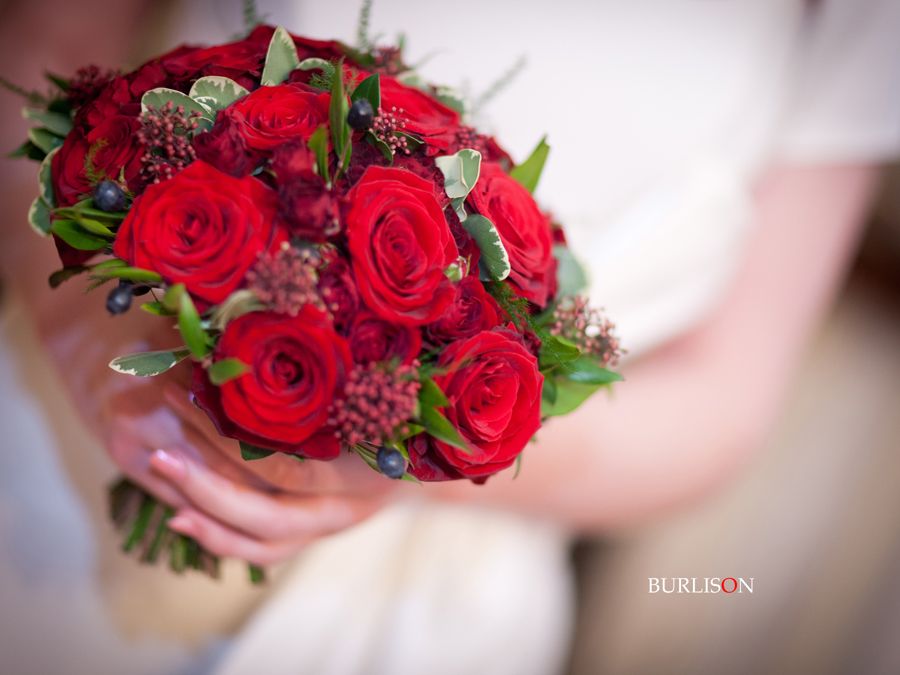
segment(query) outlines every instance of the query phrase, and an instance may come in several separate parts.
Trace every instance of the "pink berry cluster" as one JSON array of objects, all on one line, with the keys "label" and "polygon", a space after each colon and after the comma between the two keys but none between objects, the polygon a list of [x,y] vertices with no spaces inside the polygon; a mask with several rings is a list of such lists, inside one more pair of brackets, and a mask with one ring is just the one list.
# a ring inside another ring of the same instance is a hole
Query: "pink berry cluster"
[{"label": "pink berry cluster", "polygon": [[275,253],[262,253],[256,265],[247,274],[248,286],[264,304],[268,305],[276,312],[292,316],[296,316],[304,304],[312,304],[322,307],[322,302],[317,289],[318,271],[321,261],[310,249],[293,247],[285,241]]},{"label": "pink berry cluster", "polygon": [[176,106],[170,101],[157,109],[150,109],[141,116],[141,127],[138,133],[138,139],[146,150],[141,159],[143,166],[143,173],[151,183],[157,183],[170,178],[196,159],[196,154],[191,142],[191,138],[199,123],[197,112],[186,113],[183,106]]},{"label": "pink berry cluster", "polygon": [[348,447],[365,441],[381,445],[396,436],[408,434],[407,420],[414,416],[420,387],[416,374],[417,363],[390,369],[383,364],[371,363],[364,365],[358,365],[349,373],[343,396],[332,405],[330,422],[336,429],[336,436]]},{"label": "pink berry cluster", "polygon": [[586,298],[579,296],[563,299],[554,311],[553,321],[550,326],[550,333],[570,340],[584,352],[595,356],[605,366],[616,366],[622,354],[618,337],[614,334],[615,324],[610,321],[597,309],[590,307]]},{"label": "pink berry cluster", "polygon": [[372,131],[376,138],[389,147],[394,154],[402,154],[407,155],[411,154],[407,138],[401,134],[405,126],[403,118],[404,109],[392,106],[389,112],[380,107],[373,121]]}]

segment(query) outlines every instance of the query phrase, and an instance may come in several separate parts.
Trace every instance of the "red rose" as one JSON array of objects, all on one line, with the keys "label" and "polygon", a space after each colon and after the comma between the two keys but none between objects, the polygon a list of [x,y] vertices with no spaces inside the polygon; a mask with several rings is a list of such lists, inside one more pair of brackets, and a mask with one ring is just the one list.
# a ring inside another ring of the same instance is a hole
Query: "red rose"
[{"label": "red rose", "polygon": [[144,150],[135,137],[139,124],[135,118],[117,115],[107,119],[86,135],[77,129],[71,131],[51,161],[51,173],[55,200],[58,206],[69,206],[91,194],[95,182],[104,179],[117,180],[122,172],[130,189],[137,190],[140,184],[141,158]]},{"label": "red rose", "polygon": [[438,320],[425,328],[425,333],[430,341],[440,344],[468,338],[480,332],[494,328],[500,323],[500,309],[496,302],[485,289],[481,281],[475,276],[467,276],[457,284],[455,298]]},{"label": "red rose", "polygon": [[543,377],[538,368],[537,360],[522,344],[516,333],[505,329],[495,329],[449,345],[439,358],[438,365],[446,371],[434,377],[434,381],[443,391],[451,404],[441,410],[469,444],[470,454],[438,440],[417,436],[410,445],[411,472],[422,480],[438,480],[461,477],[482,479],[511,465],[540,426],[540,411]]},{"label": "red rose", "polygon": [[279,196],[279,214],[292,234],[307,240],[322,241],[338,233],[340,224],[338,204],[331,190],[327,188],[324,180],[314,171],[315,158],[304,142],[296,142],[278,147],[273,156],[271,167],[274,174]]},{"label": "red rose", "polygon": [[459,114],[421,90],[404,85],[392,77],[382,76],[380,80],[382,99],[382,108],[390,112],[392,108],[397,108],[396,115],[405,123],[402,130],[422,137],[428,147],[427,154],[432,155],[446,152],[454,141],[460,124]]},{"label": "red rose", "polygon": [[274,225],[277,198],[274,191],[253,177],[237,179],[221,172],[202,161],[196,161],[171,179],[151,186],[136,200],[119,230],[113,248],[115,255],[137,267],[156,271],[169,283],[183,282],[192,296],[204,307],[221,302],[242,283],[246,273],[263,251],[273,249],[287,238]]},{"label": "red rose", "polygon": [[349,207],[345,221],[351,261],[358,288],[367,306],[387,320],[412,325],[430,323],[438,318],[454,297],[454,290],[444,271],[459,255],[442,210],[434,196],[433,184],[405,170],[372,166],[348,194]]},{"label": "red rose", "polygon": [[255,150],[269,151],[287,141],[297,139],[307,140],[317,128],[328,121],[330,95],[310,89],[301,84],[286,84],[275,86],[264,86],[233,103],[229,112],[238,124],[248,147]]},{"label": "red rose", "polygon": [[208,133],[200,133],[194,137],[192,144],[195,150],[197,158],[234,177],[241,177],[250,174],[260,162],[262,158],[259,153],[248,148],[241,131],[241,124],[233,119],[227,108],[218,114],[215,124]]},{"label": "red rose", "polygon": [[482,163],[479,179],[469,197],[469,201],[476,211],[493,222],[508,252],[511,266],[510,281],[522,296],[543,308],[556,289],[556,263],[552,253],[552,239],[550,221],[540,210],[529,192],[505,172],[498,163]]},{"label": "red rose", "polygon": [[348,339],[354,361],[361,364],[386,361],[397,359],[404,364],[411,364],[419,355],[422,342],[420,330],[416,327],[389,322],[366,310],[356,316],[350,328]]},{"label": "red rose", "polygon": [[359,296],[352,272],[346,260],[338,255],[336,251],[330,250],[324,256],[327,266],[320,272],[318,287],[321,296],[337,330],[343,334],[347,332],[351,323],[359,308]]},{"label": "red rose", "polygon": [[221,434],[261,447],[318,459],[332,459],[339,454],[339,445],[333,429],[328,426],[329,410],[336,394],[342,391],[346,374],[352,366],[349,349],[344,339],[335,333],[325,313],[311,305],[305,305],[296,317],[267,313],[254,312],[242,315],[228,324],[216,347],[213,359],[235,358],[250,366],[248,372],[217,387],[210,383],[201,365],[195,366],[192,387],[197,403],[211,418]]}]

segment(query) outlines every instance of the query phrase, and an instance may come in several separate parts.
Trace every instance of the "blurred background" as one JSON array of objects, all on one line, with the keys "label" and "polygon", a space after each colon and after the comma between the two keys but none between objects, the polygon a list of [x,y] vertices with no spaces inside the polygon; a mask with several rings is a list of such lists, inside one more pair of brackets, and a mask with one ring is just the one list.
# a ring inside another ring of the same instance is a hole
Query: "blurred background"
[{"label": "blurred background", "polygon": [[[571,672],[581,675],[592,673],[847,673],[888,674],[900,672],[900,587],[894,582],[900,572],[900,210],[900,168],[889,168],[860,252],[837,303],[818,332],[797,376],[773,436],[740,478],[707,501],[652,526],[598,542],[582,542],[577,551],[579,616]],[[644,593],[648,577],[755,577],[754,595],[668,595]]]},{"label": "blurred background", "polygon": [[[573,674],[742,673],[900,673],[900,531],[900,175],[900,168],[889,169],[859,253],[837,303],[812,342],[772,437],[737,479],[704,501],[648,526],[578,544],[572,556],[577,570],[577,620],[568,669]],[[225,644],[251,610],[278,588],[249,589],[239,571],[218,584],[201,580],[175,596],[156,592],[170,582],[165,571],[134,567],[126,576],[104,577],[118,555],[113,532],[101,530],[96,548],[89,554],[64,546],[26,549],[20,561],[22,586],[0,588],[0,610],[7,648],[34,655],[30,672],[44,672],[40,654],[47,634],[60,644],[81,650],[99,673],[112,664],[130,663],[131,672],[201,672],[202,666],[185,667],[181,653],[169,653],[164,638],[176,634],[215,655],[217,639]],[[0,21],[11,14],[29,19],[19,40],[0,44],[0,73],[14,72],[32,86],[45,65],[67,73],[84,61],[78,34],[97,35],[96,22],[106,21],[95,2],[87,12],[76,2],[0,2]],[[55,386],[55,377],[35,355],[25,307],[7,293],[0,308],[0,325],[7,343],[21,349],[21,357],[0,359],[0,379],[26,381],[40,404],[57,406],[60,428],[75,428]],[[0,498],[0,531],[7,541],[22,541],[28,521],[69,518],[68,509],[103,514],[103,494],[81,485],[72,494],[59,477],[57,501],[48,500],[47,512],[23,514],[16,509],[15,448],[4,445],[0,467],[7,475]],[[128,52],[143,57],[171,46],[173,15],[191,16],[192,2],[154,2],[109,26],[110,43],[89,46],[95,61],[114,63],[120,52],[113,37],[133,35]],[[56,592],[33,593],[28,584],[42,579],[41,560],[71,549],[71,568],[97,567],[109,606],[99,607],[59,580]],[[754,577],[753,595],[667,595],[646,593],[648,577]],[[0,193],[6,228],[24,228],[36,167],[21,161],[3,160]],[[0,90],[2,149],[16,147],[27,128],[18,116],[19,98]],[[240,25],[239,3],[225,3],[216,23],[205,24],[196,39],[221,40]],[[128,657],[96,636],[97,627],[116,623],[135,647]],[[33,411],[4,403],[0,421],[7,426],[37,424]],[[82,627],[65,620],[52,621],[61,597],[84,609]],[[66,462],[34,448],[38,470],[65,476]],[[98,475],[114,474],[95,441],[83,429],[68,441],[96,447]],[[54,49],[52,63],[44,63],[46,46],[56,39],[66,47]],[[90,536],[73,521],[72,541]],[[347,25],[353,26],[357,4],[348,2]],[[18,623],[29,630],[5,630]],[[219,637],[206,643],[208,631]]]}]

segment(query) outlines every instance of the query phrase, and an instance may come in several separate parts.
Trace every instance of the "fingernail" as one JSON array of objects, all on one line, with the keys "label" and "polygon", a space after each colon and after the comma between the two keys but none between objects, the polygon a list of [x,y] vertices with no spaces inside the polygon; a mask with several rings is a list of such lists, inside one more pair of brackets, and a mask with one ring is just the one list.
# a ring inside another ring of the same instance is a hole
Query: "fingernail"
[{"label": "fingernail", "polygon": [[186,466],[183,459],[175,453],[167,451],[163,449],[156,449],[153,454],[151,461],[154,467],[159,471],[168,477],[175,479],[180,479],[184,477],[186,473]]},{"label": "fingernail", "polygon": [[191,535],[195,533],[193,523],[187,516],[177,515],[167,520],[167,526],[171,529],[186,535]]}]

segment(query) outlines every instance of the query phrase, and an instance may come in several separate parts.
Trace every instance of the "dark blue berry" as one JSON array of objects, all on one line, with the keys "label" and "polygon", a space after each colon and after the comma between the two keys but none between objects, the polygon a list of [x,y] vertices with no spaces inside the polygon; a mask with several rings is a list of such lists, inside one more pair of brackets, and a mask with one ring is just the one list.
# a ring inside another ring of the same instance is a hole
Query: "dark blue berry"
[{"label": "dark blue berry", "polygon": [[388,477],[394,479],[398,479],[402,477],[406,470],[406,462],[402,454],[397,450],[385,447],[382,447],[378,450],[376,458],[378,467],[381,472]]},{"label": "dark blue berry", "polygon": [[351,128],[360,131],[368,130],[372,125],[374,120],[374,111],[371,103],[366,99],[361,98],[353,102],[349,110],[347,118],[347,122]]},{"label": "dark blue berry", "polygon": [[132,284],[122,281],[119,285],[111,290],[107,297],[106,306],[108,312],[112,315],[117,315],[126,312],[131,306],[133,291]]},{"label": "dark blue berry", "polygon": [[124,210],[126,206],[126,197],[123,191],[115,182],[108,180],[104,180],[96,185],[93,197],[94,205],[99,209],[106,212],[116,212]]}]

